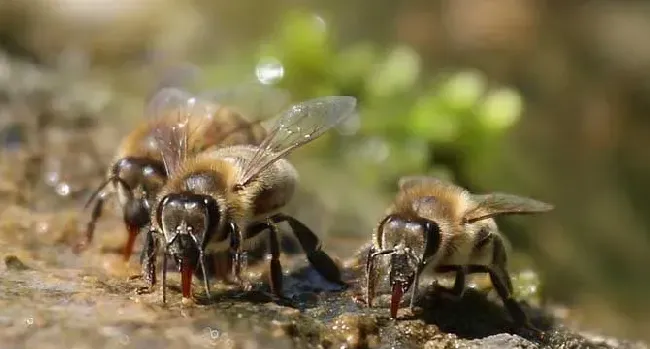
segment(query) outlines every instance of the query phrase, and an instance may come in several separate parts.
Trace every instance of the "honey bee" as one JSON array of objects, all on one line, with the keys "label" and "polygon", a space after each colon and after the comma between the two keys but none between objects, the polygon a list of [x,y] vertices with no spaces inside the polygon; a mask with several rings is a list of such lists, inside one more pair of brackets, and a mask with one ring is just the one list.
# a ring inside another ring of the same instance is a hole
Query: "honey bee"
[{"label": "honey bee", "polygon": [[[270,243],[270,286],[273,294],[282,297],[282,272],[277,224],[287,222],[310,262],[325,279],[344,286],[339,269],[332,259],[322,250],[319,238],[302,222],[281,212],[292,197],[297,184],[298,172],[285,157],[297,148],[314,140],[352,114],[356,105],[356,98],[344,96],[327,96],[296,104],[279,114],[267,132],[267,137],[258,145],[235,145],[202,152],[193,156],[187,152],[187,139],[192,130],[185,115],[180,115],[177,123],[172,128],[165,125],[158,129],[157,137],[168,180],[157,196],[151,211],[152,228],[148,231],[143,262],[143,275],[148,284],[149,292],[156,282],[156,256],[162,249],[162,299],[166,302],[166,262],[169,255],[176,263],[181,273],[181,288],[184,299],[191,296],[192,275],[203,278],[206,295],[211,297],[206,270],[206,256],[229,251],[232,261],[232,273],[241,284],[241,271],[245,268],[246,254],[243,243],[249,243],[267,231]],[[171,110],[177,109],[179,105],[171,104]],[[190,101],[178,101],[180,105]]]},{"label": "honey bee", "polygon": [[398,181],[399,190],[385,217],[373,233],[372,243],[367,255],[366,264],[367,285],[365,302],[371,307],[377,281],[376,258],[383,255],[390,255],[388,276],[391,290],[390,314],[395,319],[403,294],[411,287],[411,309],[414,304],[421,273],[427,268],[434,273],[455,272],[455,283],[450,293],[460,298],[465,290],[465,276],[471,273],[488,273],[493,285],[512,318],[518,323],[533,328],[520,306],[512,297],[512,284],[507,270],[506,239],[500,234],[493,217],[500,215],[540,213],[552,210],[552,205],[528,198],[502,193],[493,193],[481,195],[473,194],[458,186],[436,178],[423,176],[406,176]]},{"label": "honey bee", "polygon": [[[207,93],[197,97],[184,90],[174,87],[164,87],[152,96],[145,113],[147,119],[126,136],[119,145],[114,160],[108,170],[105,181],[96,189],[87,202],[85,208],[94,202],[90,219],[85,229],[85,240],[75,247],[77,252],[86,248],[92,241],[96,223],[101,216],[106,194],[116,192],[123,212],[123,218],[128,235],[123,251],[124,260],[128,261],[132,253],[136,237],[141,230],[149,225],[150,209],[155,196],[168,179],[156,134],[161,129],[173,127],[178,120],[175,112],[160,114],[159,106],[178,104],[178,101],[193,100],[192,110],[184,111],[193,116],[187,120],[193,132],[184,140],[187,153],[197,153],[207,149],[238,144],[259,144],[267,134],[260,120],[250,120],[239,110],[230,106],[229,102],[237,100],[244,90],[240,87]],[[266,96],[274,98],[278,105],[289,99],[283,91],[269,88],[261,92]]]}]

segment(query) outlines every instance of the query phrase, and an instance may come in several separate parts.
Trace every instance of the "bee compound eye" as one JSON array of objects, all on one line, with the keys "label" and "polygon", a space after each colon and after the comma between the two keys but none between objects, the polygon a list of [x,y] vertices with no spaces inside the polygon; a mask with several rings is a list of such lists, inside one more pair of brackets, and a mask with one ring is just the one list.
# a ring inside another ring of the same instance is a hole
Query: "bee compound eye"
[{"label": "bee compound eye", "polygon": [[430,234],[430,233],[437,232],[439,231],[439,227],[437,223],[434,222],[429,220],[425,220],[423,225],[426,232]]}]

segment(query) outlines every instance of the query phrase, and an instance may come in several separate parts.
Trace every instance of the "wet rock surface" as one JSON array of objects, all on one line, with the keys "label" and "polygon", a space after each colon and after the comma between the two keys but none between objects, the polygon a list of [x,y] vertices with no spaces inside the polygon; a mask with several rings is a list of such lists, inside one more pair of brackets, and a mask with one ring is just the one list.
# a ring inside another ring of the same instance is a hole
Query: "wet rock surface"
[{"label": "wet rock surface", "polygon": [[[134,291],[142,282],[129,276],[139,273],[134,257],[128,267],[121,261],[119,253],[112,253],[110,248],[97,246],[81,255],[74,255],[65,241],[66,225],[52,224],[47,237],[39,242],[38,231],[2,230],[0,249],[4,262],[0,268],[0,320],[4,348],[38,347],[43,348],[73,347],[78,348],[206,347],[215,348],[579,348],[646,348],[643,344],[575,333],[556,324],[539,309],[527,308],[537,326],[547,330],[547,337],[542,341],[526,337],[511,327],[507,316],[500,305],[482,292],[469,290],[461,300],[453,301],[437,295],[434,287],[429,288],[413,314],[406,308],[400,310],[398,320],[390,319],[385,305],[379,300],[377,308],[369,309],[355,299],[359,293],[357,286],[342,291],[324,281],[300,256],[283,259],[287,271],[285,289],[289,301],[279,302],[269,295],[265,280],[265,265],[252,266],[248,277],[253,281],[253,289],[245,291],[236,286],[214,283],[212,299],[205,299],[198,281],[195,286],[195,301],[181,302],[178,274],[170,273],[168,303],[163,306],[159,287],[153,293],[140,295]],[[34,219],[28,226],[37,227],[39,222],[66,218],[34,215],[21,220]],[[346,269],[346,279],[363,279],[356,269]],[[116,223],[114,231],[103,231],[121,241],[123,235]]]},{"label": "wet rock surface", "polygon": [[[105,165],[118,138],[88,120],[87,113],[97,113],[97,106],[70,105],[58,112],[48,107],[60,97],[54,92],[57,85],[16,88],[15,81],[33,81],[14,75],[12,84],[2,85],[1,111],[10,116],[0,123],[2,158],[0,165],[0,270],[0,336],[3,348],[258,348],[648,348],[645,344],[580,333],[565,328],[541,308],[525,306],[535,325],[547,332],[541,341],[516,330],[492,293],[470,289],[461,300],[451,300],[440,295],[435,286],[424,287],[414,315],[406,307],[399,311],[397,320],[389,318],[385,297],[379,297],[371,310],[358,301],[364,277],[358,262],[351,258],[340,261],[351,287],[342,289],[323,280],[299,254],[283,257],[282,263],[286,270],[284,286],[287,300],[279,301],[268,294],[265,263],[254,264],[247,275],[253,286],[251,290],[214,282],[212,299],[206,299],[198,281],[195,285],[196,298],[192,302],[181,301],[178,274],[170,271],[167,304],[162,305],[160,287],[148,294],[139,294],[134,291],[144,283],[133,276],[139,273],[136,254],[127,265],[118,254],[126,236],[116,210],[110,210],[99,224],[95,243],[81,255],[73,254],[71,247],[79,238],[88,213],[81,210],[84,200],[103,174]],[[35,68],[22,66],[29,76],[42,73]]]}]

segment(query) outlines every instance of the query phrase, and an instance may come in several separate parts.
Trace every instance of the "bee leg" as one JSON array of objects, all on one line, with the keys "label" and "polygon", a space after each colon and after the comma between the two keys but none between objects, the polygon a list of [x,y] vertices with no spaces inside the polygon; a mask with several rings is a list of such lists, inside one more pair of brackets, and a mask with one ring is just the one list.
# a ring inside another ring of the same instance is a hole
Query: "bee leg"
[{"label": "bee leg", "polygon": [[458,300],[463,297],[466,289],[466,276],[469,272],[467,266],[444,266],[440,269],[444,269],[444,271],[455,271],[455,277],[454,284],[452,288],[443,288],[446,295],[450,297],[454,300]]},{"label": "bee leg", "polygon": [[216,280],[220,280],[225,283],[232,283],[233,280],[230,277],[230,273],[233,267],[233,258],[229,255],[229,251],[226,253],[218,253],[212,254],[210,258],[213,264],[213,270],[212,274]]},{"label": "bee leg", "polygon": [[516,323],[526,329],[532,331],[534,335],[540,338],[543,336],[543,332],[530,323],[529,319],[517,301],[512,297],[513,291],[512,283],[506,268],[506,257],[504,245],[500,240],[495,239],[493,257],[493,265],[488,267],[488,271],[491,281],[499,296],[502,299],[505,306],[510,315]]},{"label": "bee leg", "polygon": [[414,309],[419,286],[419,278],[421,273],[424,268],[424,264],[420,263],[417,268],[415,275],[414,280],[411,286],[411,298],[409,307],[412,313]]},{"label": "bee leg", "polygon": [[249,227],[247,231],[247,238],[251,239],[268,229],[269,231],[269,247],[271,258],[269,268],[270,266],[270,282],[271,292],[276,296],[283,300],[286,300],[282,294],[282,267],[279,259],[281,251],[280,246],[279,233],[276,226],[272,220],[267,221],[269,222],[258,223]]},{"label": "bee leg", "polygon": [[242,243],[243,239],[242,232],[237,226],[233,225],[230,236],[230,250],[232,258],[232,273],[235,278],[235,281],[241,285],[244,285],[241,277],[242,263],[243,260],[242,255]]},{"label": "bee leg", "polygon": [[541,337],[543,336],[543,332],[532,325],[522,308],[512,296],[512,287],[507,273],[502,267],[490,267],[489,272],[490,278],[498,294],[503,301],[508,312],[518,326],[520,326],[527,330],[532,331],[534,336]]},{"label": "bee leg", "polygon": [[282,214],[277,214],[271,218],[274,223],[286,222],[291,226],[293,233],[298,240],[309,261],[322,276],[329,281],[342,286],[348,286],[342,279],[341,273],[338,267],[331,257],[321,250],[321,244],[320,240],[313,232],[310,228],[298,220],[290,216]]},{"label": "bee leg", "polygon": [[374,265],[375,257],[376,257],[375,252],[375,248],[371,247],[368,252],[366,262],[366,269],[365,267],[366,275],[366,303],[369,308],[372,307],[372,301],[374,297],[375,291],[376,277]]},{"label": "bee leg", "polygon": [[366,262],[366,276],[367,274],[366,283],[366,303],[368,307],[372,307],[372,301],[374,297],[375,292],[375,288],[377,276],[375,272],[375,259],[379,256],[394,253],[394,250],[386,250],[378,251],[373,247],[371,247],[368,252]]},{"label": "bee leg", "polygon": [[166,302],[166,289],[167,269],[167,254],[166,250],[163,254],[162,269],[162,281],[161,283],[162,299],[164,305]]},{"label": "bee leg", "polygon": [[279,257],[280,257],[280,246],[278,236],[278,232],[277,227],[272,223],[267,224],[269,228],[270,254],[271,252],[270,269],[270,284],[272,292],[279,297],[283,299],[282,276],[282,268]]},{"label": "bee leg", "polygon": [[[156,267],[157,241],[152,230],[149,230],[146,235],[145,243],[141,255],[142,274],[145,280],[148,284],[147,286],[139,288],[136,292],[140,294],[150,293],[156,282],[156,274],[155,267]],[[165,276],[165,266],[163,263],[163,279]],[[164,279],[163,284],[164,286]]]},{"label": "bee leg", "polygon": [[90,219],[86,226],[85,235],[85,239],[79,243],[74,247],[74,252],[78,253],[82,251],[92,242],[96,225],[96,223],[100,217],[102,213],[104,202],[104,198],[98,197],[93,207]]},{"label": "bee leg", "polygon": [[458,299],[462,298],[465,292],[466,288],[466,276],[468,271],[466,266],[459,266],[456,272],[454,284],[453,288],[451,290],[451,294]]}]

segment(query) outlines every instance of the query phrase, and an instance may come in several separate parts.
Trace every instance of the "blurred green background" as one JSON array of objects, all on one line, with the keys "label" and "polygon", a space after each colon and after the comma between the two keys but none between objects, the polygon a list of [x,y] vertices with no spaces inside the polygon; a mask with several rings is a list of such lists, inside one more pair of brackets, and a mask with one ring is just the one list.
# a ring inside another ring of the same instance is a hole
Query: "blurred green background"
[{"label": "blurred green background", "polygon": [[[359,99],[359,117],[294,154],[305,187],[315,192],[327,209],[327,219],[319,225],[330,249],[345,257],[360,245],[340,242],[349,239],[366,240],[394,192],[398,177],[422,172],[448,178],[476,192],[506,191],[554,203],[556,211],[542,216],[503,219],[501,228],[519,254],[514,259],[515,269],[532,267],[541,277],[543,299],[550,304],[565,304],[570,310],[570,317],[586,327],[604,328],[606,333],[647,338],[650,323],[650,257],[649,175],[650,119],[646,113],[650,104],[650,3],[633,1],[550,2],[529,0],[397,1],[224,1],[120,0],[116,1],[33,0],[0,2],[0,88],[6,101],[23,92],[47,90],[63,96],[55,107],[70,120],[96,119],[120,136],[141,119],[143,101],[170,68],[188,62],[202,68],[201,84],[208,87],[261,82],[287,89],[295,101],[326,94],[354,95]],[[49,74],[31,75],[19,69],[22,63],[36,65]],[[108,161],[117,138],[112,138],[102,156]],[[5,113],[0,128],[12,116]]]}]

